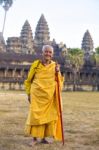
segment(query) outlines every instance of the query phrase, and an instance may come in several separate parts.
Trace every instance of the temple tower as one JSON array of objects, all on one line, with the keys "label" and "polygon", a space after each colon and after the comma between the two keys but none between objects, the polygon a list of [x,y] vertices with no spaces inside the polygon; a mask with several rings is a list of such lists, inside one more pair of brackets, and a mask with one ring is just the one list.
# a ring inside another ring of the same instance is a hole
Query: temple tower
[{"label": "temple tower", "polygon": [[82,48],[84,51],[84,67],[85,67],[89,68],[95,66],[96,62],[95,57],[94,59],[93,47],[94,49],[93,42],[93,41],[91,36],[88,30],[87,30],[84,35],[82,42]]},{"label": "temple tower", "polygon": [[7,42],[6,40],[7,43],[6,48],[7,52],[21,53],[22,53],[21,49],[21,45],[20,38],[18,37],[8,37]]},{"label": "temple tower", "polygon": [[22,45],[22,52],[25,53],[30,54],[34,53],[33,46],[33,36],[32,32],[31,27],[28,21],[26,20],[23,26],[20,34],[20,38]]},{"label": "temple tower", "polygon": [[35,35],[34,40],[35,47],[42,47],[42,45],[47,44],[49,44],[50,36],[49,37],[50,32],[49,34],[49,29],[47,23],[47,22],[43,14],[42,14],[40,18],[36,27]]},{"label": "temple tower", "polygon": [[82,49],[86,52],[94,51],[93,50],[94,46],[93,45],[93,41],[91,36],[88,30],[87,30],[84,35],[83,37],[82,44]]}]

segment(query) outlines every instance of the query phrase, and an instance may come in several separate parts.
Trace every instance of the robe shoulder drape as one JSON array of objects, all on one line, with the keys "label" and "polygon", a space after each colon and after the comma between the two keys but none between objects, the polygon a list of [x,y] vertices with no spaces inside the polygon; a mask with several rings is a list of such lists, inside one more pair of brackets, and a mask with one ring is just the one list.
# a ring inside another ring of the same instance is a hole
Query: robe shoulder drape
[{"label": "robe shoulder drape", "polygon": [[[51,63],[49,65],[45,66],[41,63],[39,65],[36,70],[35,77],[32,83],[31,84],[31,79],[35,70],[34,68],[37,66],[38,60],[32,64],[32,65],[29,72],[27,80],[25,82],[26,93],[29,94],[30,94],[31,103],[30,105],[29,112],[26,124],[29,125],[37,125],[46,124],[52,121],[54,121],[58,122],[57,126],[55,130],[57,130],[58,132],[58,128],[62,127],[60,126],[59,117],[60,117],[59,112],[58,100],[57,93],[57,82],[55,76],[55,65],[56,65],[54,61],[51,61]],[[60,72],[59,74],[60,88],[62,85],[63,80],[62,78]],[[56,134],[56,139],[61,139],[61,128],[59,131],[60,133],[58,134]]]}]

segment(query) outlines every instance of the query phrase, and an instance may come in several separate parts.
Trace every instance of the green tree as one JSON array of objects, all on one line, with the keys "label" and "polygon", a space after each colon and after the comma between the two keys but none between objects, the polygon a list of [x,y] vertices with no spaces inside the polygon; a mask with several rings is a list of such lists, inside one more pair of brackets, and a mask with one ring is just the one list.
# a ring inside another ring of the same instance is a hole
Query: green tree
[{"label": "green tree", "polygon": [[77,78],[79,75],[79,71],[82,66],[84,63],[84,53],[81,49],[77,48],[73,48],[68,50],[69,54],[69,58],[72,65],[73,73],[73,81],[74,79],[73,87],[74,92],[76,88],[76,84]]},{"label": "green tree", "polygon": [[95,53],[96,65],[99,65],[99,47],[95,48]]},{"label": "green tree", "polygon": [[73,48],[68,50],[70,60],[72,65],[74,65],[77,70],[79,70],[81,66],[82,66],[84,62],[83,57],[84,59],[84,53],[81,49],[77,48]]},{"label": "green tree", "polygon": [[96,55],[97,54],[99,54],[99,47],[95,48]]},{"label": "green tree", "polygon": [[99,47],[95,48],[95,51],[94,56],[96,60],[96,65],[99,65]]},{"label": "green tree", "polygon": [[2,31],[2,35],[4,32],[5,25],[6,17],[7,12],[12,5],[13,4],[13,0],[0,0],[0,5],[2,5],[2,7],[3,7],[5,12],[3,26]]}]

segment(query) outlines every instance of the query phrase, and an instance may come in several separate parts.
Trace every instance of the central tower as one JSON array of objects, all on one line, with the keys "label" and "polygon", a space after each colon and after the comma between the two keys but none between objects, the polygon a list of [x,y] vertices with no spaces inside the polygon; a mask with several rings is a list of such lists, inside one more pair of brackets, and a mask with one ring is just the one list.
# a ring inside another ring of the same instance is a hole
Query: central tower
[{"label": "central tower", "polygon": [[45,44],[49,44],[50,43],[49,39],[50,41],[50,37],[49,33],[50,35],[48,25],[46,20],[43,14],[42,14],[37,24],[35,33],[34,42],[35,48],[40,47],[40,48]]}]

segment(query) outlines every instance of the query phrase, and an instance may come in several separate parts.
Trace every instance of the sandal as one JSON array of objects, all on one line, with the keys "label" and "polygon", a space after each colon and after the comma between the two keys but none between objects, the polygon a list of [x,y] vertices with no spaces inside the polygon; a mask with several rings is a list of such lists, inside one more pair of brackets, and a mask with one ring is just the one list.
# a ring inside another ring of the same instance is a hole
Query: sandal
[{"label": "sandal", "polygon": [[40,143],[45,144],[50,144],[53,143],[44,139],[42,139]]}]

